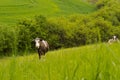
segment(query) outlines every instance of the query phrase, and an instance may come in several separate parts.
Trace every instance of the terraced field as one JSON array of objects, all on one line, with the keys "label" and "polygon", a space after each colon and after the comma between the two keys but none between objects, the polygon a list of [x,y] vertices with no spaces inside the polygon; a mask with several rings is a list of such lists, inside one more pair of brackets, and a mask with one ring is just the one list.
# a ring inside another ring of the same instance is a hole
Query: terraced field
[{"label": "terraced field", "polygon": [[5,23],[9,24],[17,22],[19,19],[24,18],[30,18],[36,15],[40,15],[41,14],[47,16],[54,16],[67,15],[81,13],[89,13],[94,11],[95,10],[95,6],[79,0],[64,0],[66,1],[62,0],[18,0],[20,1],[16,0],[2,0],[0,3],[0,24]]}]

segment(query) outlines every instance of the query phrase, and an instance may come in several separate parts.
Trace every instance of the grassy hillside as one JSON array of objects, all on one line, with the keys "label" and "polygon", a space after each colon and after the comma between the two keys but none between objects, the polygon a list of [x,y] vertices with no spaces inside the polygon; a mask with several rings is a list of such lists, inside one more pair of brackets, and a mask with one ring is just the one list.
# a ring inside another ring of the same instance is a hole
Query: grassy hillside
[{"label": "grassy hillside", "polygon": [[47,55],[40,60],[38,60],[38,56],[37,54],[21,57],[14,57],[2,59],[0,61],[0,80],[118,80],[120,79],[119,74],[120,76],[120,61],[119,56],[120,58],[120,54],[119,47],[120,49],[120,44],[117,44],[109,45],[105,43],[101,44],[99,44],[80,47],[65,49],[63,49],[55,51],[51,51],[47,53]]},{"label": "grassy hillside", "polygon": [[66,1],[62,0],[18,0],[20,1],[16,0],[3,0],[1,1],[0,2],[0,23],[13,23],[22,18],[27,17],[33,17],[31,16],[42,14],[46,16],[53,16],[64,15],[76,13],[87,13],[91,12],[95,10],[95,6],[81,1],[79,0],[64,0]]}]

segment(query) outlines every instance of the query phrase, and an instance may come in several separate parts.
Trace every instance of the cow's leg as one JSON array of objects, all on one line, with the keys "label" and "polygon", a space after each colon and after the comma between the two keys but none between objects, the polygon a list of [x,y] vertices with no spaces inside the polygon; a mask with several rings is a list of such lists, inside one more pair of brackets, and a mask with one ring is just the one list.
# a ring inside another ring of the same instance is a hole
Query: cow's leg
[{"label": "cow's leg", "polygon": [[44,52],[43,50],[42,55],[45,55],[45,51]]},{"label": "cow's leg", "polygon": [[41,55],[45,55],[44,52],[45,54],[45,50],[43,48],[41,51]]},{"label": "cow's leg", "polygon": [[40,60],[41,58],[41,52],[38,48],[38,54]]},{"label": "cow's leg", "polygon": [[42,55],[41,53],[42,57],[42,61],[45,61],[45,51],[42,51]]},{"label": "cow's leg", "polygon": [[39,59],[41,59],[41,55],[42,54],[38,53],[39,57]]},{"label": "cow's leg", "polygon": [[46,51],[44,49],[43,54],[44,56],[46,52]]}]

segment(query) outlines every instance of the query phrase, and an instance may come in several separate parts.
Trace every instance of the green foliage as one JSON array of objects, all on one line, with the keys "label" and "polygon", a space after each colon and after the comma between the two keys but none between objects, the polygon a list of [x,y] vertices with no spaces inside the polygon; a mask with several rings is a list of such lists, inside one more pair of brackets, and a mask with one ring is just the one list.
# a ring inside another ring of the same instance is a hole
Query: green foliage
[{"label": "green foliage", "polygon": [[34,30],[33,29],[30,24],[32,22],[28,20],[23,20],[23,22],[18,23],[21,24],[17,27],[19,27],[19,36],[18,40],[19,38],[18,44],[19,44],[18,48],[21,50],[31,49],[30,48],[30,42],[32,41],[31,37],[32,33],[30,33],[30,30]]},{"label": "green foliage", "polygon": [[[105,41],[108,40],[109,36],[113,35],[112,31],[114,32],[112,28],[112,24],[108,21],[104,20],[102,17],[96,18],[92,17],[94,16],[85,15],[87,16],[81,15],[75,15],[68,17],[49,18],[47,18],[45,17],[41,15],[40,16],[36,16],[35,18],[31,20],[27,20],[23,21],[17,25],[20,27],[21,27],[20,34],[21,39],[19,40],[22,40],[20,44],[22,48],[23,50],[25,46],[27,43],[27,47],[29,46],[31,46],[31,39],[35,38],[36,37],[40,37],[48,41],[51,49],[56,49],[62,47],[69,47],[82,45],[94,43],[101,41]],[[29,48],[30,49],[32,47],[29,47]],[[24,47],[22,47],[23,46],[24,44]],[[22,42],[23,40],[23,44]],[[24,42],[25,41],[27,42]]]},{"label": "green foliage", "polygon": [[17,31],[18,31],[16,27],[13,26],[13,27],[6,26],[0,25],[0,55],[10,55],[13,54],[14,56],[17,50],[17,46],[16,48],[17,44],[17,41],[18,37],[17,39],[18,35]]},{"label": "green foliage", "polygon": [[119,8],[120,10],[119,2],[120,4],[119,0],[99,0],[99,3],[98,1],[97,6],[102,5],[100,4],[104,4],[104,7],[99,8],[101,9],[97,8],[100,10],[98,11],[94,14],[93,15],[93,16],[100,17],[100,16],[104,18],[104,19],[109,21],[115,26],[116,26],[120,25],[120,18],[119,20],[120,16],[120,12]]}]

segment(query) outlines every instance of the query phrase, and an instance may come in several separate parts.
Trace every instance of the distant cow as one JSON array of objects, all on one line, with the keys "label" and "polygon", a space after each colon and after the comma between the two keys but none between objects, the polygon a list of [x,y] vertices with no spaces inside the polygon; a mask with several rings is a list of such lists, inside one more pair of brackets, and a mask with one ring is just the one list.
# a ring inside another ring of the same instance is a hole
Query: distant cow
[{"label": "distant cow", "polygon": [[115,42],[119,42],[119,39],[115,36],[113,36],[113,38],[108,40],[108,43],[111,44]]},{"label": "distant cow", "polygon": [[41,58],[41,55],[45,55],[45,54],[49,49],[49,45],[47,41],[43,40],[40,38],[36,38],[33,40],[35,43],[35,47],[36,47],[38,51],[39,59]]}]

